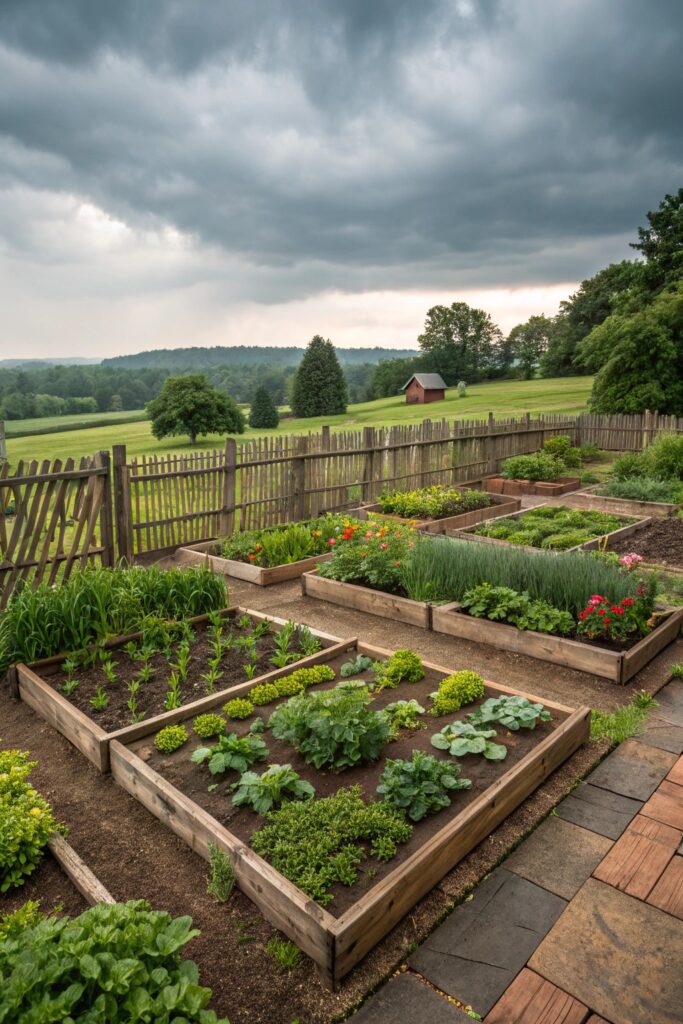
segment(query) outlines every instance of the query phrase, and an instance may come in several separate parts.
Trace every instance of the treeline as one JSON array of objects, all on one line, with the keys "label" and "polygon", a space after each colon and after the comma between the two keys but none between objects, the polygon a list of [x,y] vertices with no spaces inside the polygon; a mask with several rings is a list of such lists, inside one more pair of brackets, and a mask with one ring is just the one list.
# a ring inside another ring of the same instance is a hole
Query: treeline
[{"label": "treeline", "polygon": [[[153,367],[165,369],[174,374],[184,371],[201,372],[206,374],[211,367],[235,367],[241,370],[248,366],[267,364],[274,367],[286,368],[296,368],[304,355],[305,347],[247,346],[192,347],[173,349],[159,349],[108,358],[102,361],[102,366],[128,368]],[[406,354],[413,356],[417,355],[417,351],[407,352],[394,348],[373,347],[369,348],[337,348],[336,353],[340,362],[347,365],[366,364],[375,364],[382,360]]]}]

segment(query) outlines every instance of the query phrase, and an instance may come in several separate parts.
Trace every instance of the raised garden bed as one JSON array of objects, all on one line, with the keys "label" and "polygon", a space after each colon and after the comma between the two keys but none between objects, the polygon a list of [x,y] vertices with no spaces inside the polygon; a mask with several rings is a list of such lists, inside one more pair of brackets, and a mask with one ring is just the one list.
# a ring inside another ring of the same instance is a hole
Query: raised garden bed
[{"label": "raised garden bed", "polygon": [[581,482],[580,477],[561,477],[554,481],[544,481],[513,479],[509,479],[499,476],[483,478],[482,484],[483,488],[495,494],[514,496],[536,495],[550,497],[557,497],[580,488]]},{"label": "raised garden bed", "polygon": [[430,629],[432,603],[425,601],[416,601],[405,597],[394,595],[360,585],[338,581],[320,576],[317,571],[303,573],[301,579],[302,595],[320,599],[334,604]]},{"label": "raised garden bed", "polygon": [[598,492],[603,485],[597,484],[574,493],[566,498],[566,504],[572,507],[600,510],[610,513],[632,516],[657,517],[664,517],[673,516],[679,507],[675,504],[635,500],[622,498],[617,498],[599,494]]},{"label": "raised garden bed", "polygon": [[[306,764],[294,748],[266,733],[270,762],[288,763],[313,783],[319,796],[329,795],[342,786],[359,784],[367,797],[372,796],[386,759],[410,755],[413,750],[427,751],[444,762],[459,761],[463,777],[473,781],[470,789],[453,791],[451,806],[416,823],[412,833],[393,859],[385,863],[369,858],[361,862],[358,878],[351,887],[334,884],[332,904],[322,907],[253,851],[248,841],[265,822],[257,813],[233,806],[226,792],[208,791],[206,768],[192,763],[190,742],[168,757],[157,752],[152,742],[154,726],[147,722],[147,733],[111,742],[111,770],[116,781],[207,860],[209,843],[230,855],[238,884],[267,918],[313,959],[325,983],[333,988],[425,894],[588,738],[590,709],[573,710],[557,703],[543,702],[552,715],[550,723],[540,723],[534,731],[522,730],[509,734],[499,725],[499,737],[509,750],[505,761],[487,761],[471,755],[456,759],[430,745],[431,736],[455,715],[424,718],[427,729],[413,731],[386,745],[381,759],[370,766],[359,765],[341,772],[317,771]],[[426,676],[421,682],[401,683],[398,688],[381,691],[376,700],[378,708],[399,699],[416,699],[426,706],[426,697],[449,670],[425,663]],[[343,661],[360,653],[374,660],[386,658],[390,652],[349,640],[342,651],[327,651],[327,662],[337,673]],[[485,683],[485,698],[518,692],[494,683]],[[245,736],[250,726],[246,720],[237,731]],[[478,705],[463,708],[462,717]]]},{"label": "raised garden bed", "polygon": [[26,878],[21,886],[12,888],[0,897],[0,913],[12,913],[24,905],[28,900],[40,902],[42,912],[46,914],[54,913],[58,907],[60,912],[74,916],[91,906],[100,903],[115,903],[114,898],[69,843],[58,833],[54,833],[37,868]]},{"label": "raised garden bed", "polygon": [[[207,667],[204,661],[208,646],[206,635],[210,616],[204,615],[186,620],[196,633],[197,639],[186,681],[180,689],[181,706],[164,711],[164,696],[168,691],[168,664],[163,653],[156,653],[151,663],[159,677],[140,686],[138,710],[146,714],[141,721],[133,722],[127,705],[128,691],[122,686],[107,684],[110,701],[106,708],[98,712],[90,702],[103,678],[101,667],[88,670],[69,700],[58,688],[69,678],[64,668],[68,655],[62,654],[27,665],[19,663],[12,672],[17,695],[63,735],[102,772],[109,771],[109,745],[112,738],[131,737],[147,732],[147,726],[157,729],[185,717],[185,711],[195,715],[225,703],[226,693],[245,679],[244,665],[246,655],[235,657],[237,651],[229,651],[222,677],[215,682],[213,692],[207,692],[209,686],[201,677],[201,669]],[[292,664],[270,669],[276,631],[268,633],[257,642],[258,659],[250,685],[278,677],[292,671]],[[112,653],[122,683],[126,675],[131,677],[136,673],[124,648],[141,640],[141,633],[110,639],[103,647]],[[284,620],[247,609],[231,608],[220,612],[221,619],[233,626],[243,616],[248,616],[253,624],[268,622],[281,629],[285,624]],[[338,639],[311,628],[310,633],[319,640],[323,650],[305,657],[296,640],[290,649],[301,654],[296,667],[317,663],[329,648],[335,649]]]},{"label": "raised garden bed", "polygon": [[213,553],[217,546],[215,540],[180,548],[175,553],[174,560],[179,564],[208,564],[212,571],[243,580],[261,586],[267,586],[298,578],[304,573],[315,569],[318,564],[328,560],[332,557],[330,553],[324,553],[290,563],[271,567],[263,567],[234,559],[228,559]]},{"label": "raised garden bed", "polygon": [[683,519],[675,517],[649,519],[644,528],[638,532],[637,536],[626,541],[624,535],[610,537],[608,549],[623,554],[633,551],[639,554],[649,563],[655,563],[663,568],[683,568]]},{"label": "raised garden bed", "polygon": [[[608,544],[627,538],[650,523],[650,518],[627,518],[619,517],[624,524],[607,533],[598,533],[592,538],[567,547],[543,547],[539,544],[522,543],[477,533],[478,526],[462,531],[448,531],[448,536],[492,544],[521,547],[531,551],[548,550],[576,551],[582,549],[592,549],[603,545],[607,539]],[[504,526],[517,520],[522,520],[522,529],[532,530],[534,525],[549,529],[554,515],[561,516],[563,512],[573,512],[580,517],[585,510],[565,508],[565,506],[551,506],[541,505],[531,509],[525,509],[489,522],[485,529],[495,529],[497,525]],[[547,518],[541,516],[541,509],[553,514]],[[572,532],[582,531],[581,526],[577,525]],[[587,522],[586,532],[594,528]],[[586,509],[586,514],[593,510]]]},{"label": "raised garden bed", "polygon": [[432,608],[432,627],[434,631],[481,643],[600,676],[622,685],[626,683],[677,637],[683,624],[683,607],[666,615],[655,629],[628,649],[620,651],[581,641],[520,629],[514,626],[468,615],[457,602]]},{"label": "raised garden bed", "polygon": [[449,529],[457,529],[475,525],[495,517],[506,515],[520,509],[522,502],[518,499],[511,499],[503,495],[491,494],[491,506],[440,518],[425,518],[407,519],[391,514],[383,513],[380,503],[366,505],[352,511],[353,516],[362,520],[367,520],[368,514],[412,526],[416,529],[427,533],[436,534],[442,533]]}]

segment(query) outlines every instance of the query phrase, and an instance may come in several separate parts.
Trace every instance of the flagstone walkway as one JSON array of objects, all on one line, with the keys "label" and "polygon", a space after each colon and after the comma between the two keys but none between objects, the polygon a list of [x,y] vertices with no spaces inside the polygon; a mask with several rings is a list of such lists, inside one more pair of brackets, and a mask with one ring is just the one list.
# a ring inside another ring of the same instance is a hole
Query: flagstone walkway
[{"label": "flagstone walkway", "polygon": [[472,898],[454,911],[413,954],[404,970],[373,995],[352,1019],[353,1024],[458,1024],[472,1019],[462,1007],[469,1006],[488,1024],[681,1024],[683,1014],[683,682],[672,681],[657,696],[658,704],[643,734],[622,744],[474,891]]}]

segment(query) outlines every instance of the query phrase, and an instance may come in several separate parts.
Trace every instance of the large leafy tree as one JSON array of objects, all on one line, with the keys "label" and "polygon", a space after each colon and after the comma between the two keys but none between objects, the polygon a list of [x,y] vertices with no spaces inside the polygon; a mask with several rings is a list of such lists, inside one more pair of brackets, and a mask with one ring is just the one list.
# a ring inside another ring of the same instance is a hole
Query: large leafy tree
[{"label": "large leafy tree", "polygon": [[500,356],[502,349],[502,334],[488,313],[462,302],[454,302],[450,306],[436,305],[428,311],[424,330],[417,340],[423,352],[430,355],[434,370],[440,373],[448,385],[453,385],[462,379],[469,383],[494,375],[500,368]]},{"label": "large leafy tree", "polygon": [[249,425],[253,428],[269,429],[276,428],[279,423],[279,413],[268,390],[264,387],[259,387],[255,393],[251,405],[249,419]]},{"label": "large leafy tree", "polygon": [[245,428],[245,418],[232,397],[213,388],[202,374],[189,375],[167,378],[159,395],[146,405],[146,410],[151,421],[152,432],[156,438],[186,434],[193,445],[200,434],[222,434],[243,433]]},{"label": "large leafy tree", "polygon": [[657,211],[647,212],[648,227],[638,229],[639,241],[630,245],[646,258],[645,277],[647,285],[651,290],[656,291],[682,277],[683,273],[683,187],[674,195],[666,194]]},{"label": "large leafy tree", "polygon": [[347,386],[343,371],[338,361],[334,347],[330,341],[316,334],[309,344],[298,368],[293,386],[291,404],[294,415],[300,417],[308,417],[343,414],[347,406]]},{"label": "large leafy tree", "polygon": [[550,339],[553,333],[553,323],[549,318],[543,315],[531,316],[527,322],[516,326],[511,330],[507,340],[507,345],[513,358],[517,360],[525,379],[532,378],[543,354],[547,350]]},{"label": "large leafy tree", "polygon": [[612,315],[592,331],[580,347],[580,357],[589,371],[597,370],[591,397],[591,408],[598,413],[639,413],[647,409],[683,417],[683,279],[676,286],[659,293],[650,304],[635,313]]}]

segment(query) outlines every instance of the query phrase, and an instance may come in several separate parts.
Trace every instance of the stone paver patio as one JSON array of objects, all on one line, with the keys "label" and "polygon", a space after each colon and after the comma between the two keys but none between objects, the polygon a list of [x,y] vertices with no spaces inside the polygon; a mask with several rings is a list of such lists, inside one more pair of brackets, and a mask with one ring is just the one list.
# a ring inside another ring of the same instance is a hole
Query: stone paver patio
[{"label": "stone paver patio", "polygon": [[363,1024],[408,1024],[429,1020],[438,1023],[471,1019],[463,1008],[469,1006],[488,1024],[681,1024],[683,1020],[683,756],[683,683],[672,681],[657,697],[659,703],[641,736],[623,743],[474,891],[472,898],[454,911],[413,954],[405,968],[364,1004],[353,1020]]}]

